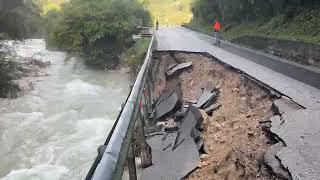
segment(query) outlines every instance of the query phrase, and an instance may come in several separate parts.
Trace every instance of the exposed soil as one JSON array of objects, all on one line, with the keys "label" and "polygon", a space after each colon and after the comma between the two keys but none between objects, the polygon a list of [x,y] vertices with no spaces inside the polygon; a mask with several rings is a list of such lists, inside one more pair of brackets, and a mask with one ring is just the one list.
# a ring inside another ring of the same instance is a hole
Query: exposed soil
[{"label": "exposed soil", "polygon": [[156,95],[161,94],[164,90],[167,83],[164,72],[171,64],[185,62],[193,62],[193,68],[182,72],[179,76],[183,100],[191,102],[195,100],[200,96],[202,92],[201,88],[218,88],[220,93],[216,104],[223,105],[209,117],[203,110],[202,112],[204,119],[204,129],[201,134],[204,140],[204,144],[203,153],[197,169],[189,175],[187,179],[266,179],[275,179],[271,172],[268,171],[263,164],[263,156],[271,143],[262,129],[259,122],[266,120],[273,116],[272,108],[272,100],[268,94],[252,82],[250,82],[236,72],[233,71],[205,56],[200,54],[178,53],[171,53],[161,52],[154,57],[159,61],[159,76],[156,83]]}]

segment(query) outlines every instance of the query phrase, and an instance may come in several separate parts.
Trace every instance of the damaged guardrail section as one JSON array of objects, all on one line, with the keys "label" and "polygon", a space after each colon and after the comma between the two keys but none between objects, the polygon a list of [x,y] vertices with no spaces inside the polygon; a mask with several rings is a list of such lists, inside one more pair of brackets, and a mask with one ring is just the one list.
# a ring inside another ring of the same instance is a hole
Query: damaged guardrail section
[{"label": "damaged guardrail section", "polygon": [[[103,146],[98,149],[98,153],[103,157],[98,156],[93,166],[90,170],[85,180],[93,179],[91,180],[109,180],[122,179],[122,176],[126,162],[128,159],[128,164],[130,176],[136,176],[135,169],[135,163],[132,143],[132,139],[134,132],[136,123],[139,124],[140,130],[140,138],[144,140],[144,125],[143,118],[148,118],[146,115],[151,104],[150,92],[153,85],[152,81],[154,77],[153,68],[152,69],[153,63],[151,60],[152,54],[155,44],[155,39],[153,36],[144,61],[144,62],[133,86],[131,92],[115,125],[109,136],[109,142],[106,142],[104,148]],[[141,153],[142,165],[151,165],[151,159],[148,160],[148,156],[143,154],[148,152],[148,147],[144,146],[146,150],[141,149]],[[146,145],[140,142],[141,146]]]}]

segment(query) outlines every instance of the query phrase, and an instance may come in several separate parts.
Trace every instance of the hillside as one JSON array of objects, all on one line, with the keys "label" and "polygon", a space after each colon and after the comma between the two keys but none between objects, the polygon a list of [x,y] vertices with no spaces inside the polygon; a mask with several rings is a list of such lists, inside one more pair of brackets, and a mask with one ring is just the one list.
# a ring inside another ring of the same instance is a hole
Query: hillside
[{"label": "hillside", "polygon": [[159,21],[160,25],[169,25],[167,26],[174,25],[180,25],[186,23],[187,23],[192,19],[191,4],[192,0],[139,0],[150,13],[154,22],[157,20]]},{"label": "hillside", "polygon": [[46,14],[50,11],[52,10],[59,11],[61,9],[61,5],[69,0],[34,0],[34,1],[40,8],[42,12],[42,14]]},{"label": "hillside", "polygon": [[[252,36],[267,37],[281,39],[299,41],[320,44],[320,11],[317,9],[306,9],[302,10],[290,19],[286,19],[282,14],[274,17],[267,21],[244,22],[235,24],[223,24],[222,35],[224,39],[231,40],[236,39],[242,36]],[[187,25],[202,32],[207,33],[212,33],[212,24],[204,21],[200,19],[194,19]]]}]

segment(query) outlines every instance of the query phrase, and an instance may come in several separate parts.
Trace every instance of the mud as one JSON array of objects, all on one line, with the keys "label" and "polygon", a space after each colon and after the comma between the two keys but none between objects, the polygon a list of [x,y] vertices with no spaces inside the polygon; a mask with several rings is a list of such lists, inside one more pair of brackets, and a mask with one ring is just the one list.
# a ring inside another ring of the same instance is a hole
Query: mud
[{"label": "mud", "polygon": [[274,142],[267,137],[267,133],[261,122],[266,121],[273,116],[272,107],[273,99],[267,93],[254,83],[243,77],[243,76],[206,56],[201,54],[158,52],[155,56],[159,64],[159,76],[156,85],[155,91],[157,95],[161,94],[165,89],[167,82],[164,74],[166,69],[172,64],[186,62],[192,62],[194,67],[183,72],[177,77],[175,81],[178,79],[184,103],[185,102],[194,102],[201,94],[201,88],[219,89],[219,97],[216,103],[222,106],[213,112],[212,116],[207,115],[205,111],[201,111],[204,121],[202,126],[203,132],[201,133],[204,143],[202,150],[201,160],[196,170],[189,175],[186,179],[267,179],[276,179],[275,175],[263,164],[263,158],[267,150]]}]

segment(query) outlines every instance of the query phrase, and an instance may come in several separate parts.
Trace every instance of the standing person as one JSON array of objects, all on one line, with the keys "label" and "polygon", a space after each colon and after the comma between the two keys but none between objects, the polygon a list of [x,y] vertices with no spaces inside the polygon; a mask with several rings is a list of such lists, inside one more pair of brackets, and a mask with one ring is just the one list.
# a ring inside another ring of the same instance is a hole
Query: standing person
[{"label": "standing person", "polygon": [[217,19],[216,21],[213,28],[214,29],[214,33],[215,41],[214,45],[219,45],[220,43],[219,36],[219,32],[221,28],[221,25]]},{"label": "standing person", "polygon": [[156,24],[156,30],[160,29],[159,28],[159,23],[157,19]]}]

